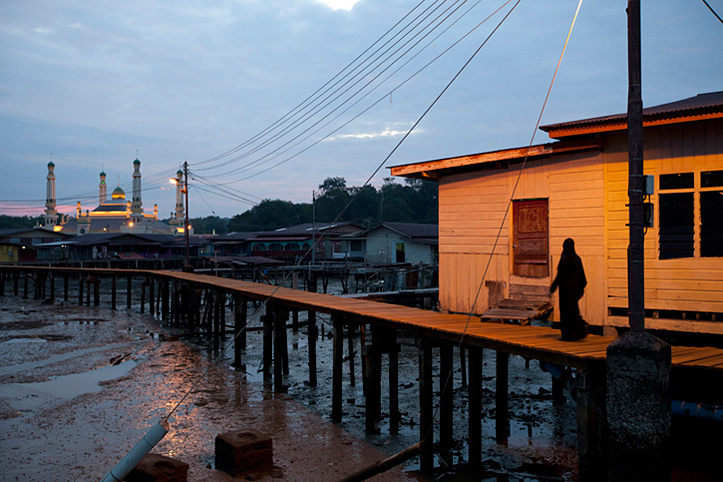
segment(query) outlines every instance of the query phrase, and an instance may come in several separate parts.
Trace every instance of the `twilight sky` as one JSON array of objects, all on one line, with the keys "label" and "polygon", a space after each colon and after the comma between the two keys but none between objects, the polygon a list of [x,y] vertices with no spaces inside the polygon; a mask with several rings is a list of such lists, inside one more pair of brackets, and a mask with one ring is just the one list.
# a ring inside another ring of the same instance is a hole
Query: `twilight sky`
[{"label": "twilight sky", "polygon": [[[73,214],[77,200],[88,210],[98,205],[99,172],[106,170],[109,192],[120,183],[130,197],[133,165],[136,154],[142,163],[144,209],[159,205],[159,217],[168,218],[176,199],[168,180],[184,161],[189,163],[191,216],[234,216],[264,198],[311,202],[312,191],[327,177],[343,176],[350,187],[362,185],[517,2],[481,0],[128,0],[0,0],[0,214],[40,214],[44,208],[47,162],[56,163],[58,211]],[[378,187],[389,176],[387,166],[528,145],[579,0],[523,0],[371,182]],[[643,0],[643,105],[659,104],[723,89],[723,25],[700,0]],[[625,112],[627,99],[626,0],[585,0],[582,6],[543,118],[545,124]],[[719,15],[723,15],[723,0],[707,0]],[[538,132],[534,143],[548,142],[546,134]],[[472,29],[502,6],[496,16]]]}]

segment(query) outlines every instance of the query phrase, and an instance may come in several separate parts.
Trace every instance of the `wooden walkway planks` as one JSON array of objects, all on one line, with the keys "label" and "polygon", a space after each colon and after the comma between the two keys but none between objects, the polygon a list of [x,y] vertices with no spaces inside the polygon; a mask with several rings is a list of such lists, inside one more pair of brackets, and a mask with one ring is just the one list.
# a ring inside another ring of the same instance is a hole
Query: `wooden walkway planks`
[{"label": "wooden walkway planks", "polygon": [[[607,345],[615,338],[591,335],[580,341],[570,342],[557,340],[561,332],[548,327],[524,326],[495,323],[482,323],[477,316],[447,314],[366,300],[354,299],[236,280],[179,272],[162,272],[164,275],[183,280],[215,286],[253,298],[265,299],[272,295],[281,303],[292,307],[331,314],[337,314],[362,322],[374,321],[383,326],[396,328],[471,346],[494,349],[584,369],[591,363],[605,362]],[[723,371],[723,349],[707,347],[693,347],[673,346],[672,351],[672,366],[695,367]]]}]

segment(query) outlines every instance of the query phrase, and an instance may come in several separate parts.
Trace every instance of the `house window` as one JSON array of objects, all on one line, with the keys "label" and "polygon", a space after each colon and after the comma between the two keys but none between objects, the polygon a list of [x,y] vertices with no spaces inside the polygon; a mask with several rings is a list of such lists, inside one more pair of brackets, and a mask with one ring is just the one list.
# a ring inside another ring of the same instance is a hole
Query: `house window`
[{"label": "house window", "polygon": [[[698,173],[682,173],[659,175],[659,230],[659,259],[671,259],[691,257],[723,257],[723,225],[720,221],[720,213],[723,208],[723,171],[709,171]],[[701,242],[696,247],[696,235]],[[700,223],[696,227],[696,219]]]},{"label": "house window", "polygon": [[396,262],[399,263],[404,263],[405,261],[405,243],[403,242],[397,242],[396,245]]},{"label": "house window", "polygon": [[701,244],[700,251],[701,257],[723,257],[723,223],[721,216],[723,209],[723,178],[723,171],[710,171],[701,173],[700,212],[700,228]]}]

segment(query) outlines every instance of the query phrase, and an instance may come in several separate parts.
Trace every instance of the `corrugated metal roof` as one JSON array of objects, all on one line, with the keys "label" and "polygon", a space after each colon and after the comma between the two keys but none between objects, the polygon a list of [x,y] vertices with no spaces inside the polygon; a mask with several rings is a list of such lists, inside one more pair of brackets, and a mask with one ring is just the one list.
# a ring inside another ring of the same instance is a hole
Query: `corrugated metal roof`
[{"label": "corrugated metal roof", "polygon": [[[650,107],[643,109],[644,122],[652,122],[657,120],[674,119],[683,117],[698,116],[719,113],[723,113],[723,91],[702,94],[673,102]],[[601,127],[608,125],[616,129],[627,123],[627,113],[584,119],[561,123],[541,126],[540,129],[549,133],[551,137],[556,137],[556,131],[583,130],[592,126]]]}]

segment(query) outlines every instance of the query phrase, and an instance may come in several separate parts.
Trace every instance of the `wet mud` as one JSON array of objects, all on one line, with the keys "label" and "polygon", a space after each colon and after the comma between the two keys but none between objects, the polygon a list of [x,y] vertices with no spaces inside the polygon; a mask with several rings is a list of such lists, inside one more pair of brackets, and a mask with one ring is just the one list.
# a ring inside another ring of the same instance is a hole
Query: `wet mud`
[{"label": "wet mud", "polygon": [[[191,335],[164,326],[150,316],[137,313],[137,307],[129,311],[59,304],[51,305],[15,297],[0,298],[0,448],[0,480],[100,480],[157,421],[173,410],[170,433],[152,451],[189,463],[189,481],[241,480],[214,469],[214,437],[225,431],[252,428],[272,435],[275,472],[252,480],[337,480],[419,441],[417,340],[402,336],[399,369],[401,426],[398,434],[390,435],[386,378],[387,360],[383,358],[382,415],[378,434],[366,435],[359,338],[354,343],[355,385],[350,385],[348,344],[344,343],[345,354],[342,425],[331,424],[331,330],[328,318],[319,315],[318,387],[308,385],[308,339],[305,326],[288,336],[290,373],[286,379],[287,393],[275,393],[263,385],[261,373],[261,332],[249,331],[242,370],[231,369],[233,350],[229,334],[221,344],[222,350],[213,352],[213,343],[202,335]],[[472,475],[467,470],[467,390],[463,387],[459,359],[455,360],[453,383],[455,394],[454,445],[435,460],[439,468],[433,480],[532,481],[577,480],[576,415],[574,402],[552,406],[550,375],[540,370],[536,361],[510,357],[510,436],[504,445],[495,442],[494,352],[485,351],[483,374],[483,471]],[[426,480],[418,475],[417,459],[371,480]],[[259,312],[250,317],[250,326],[260,326]],[[440,383],[437,365],[434,383]]]}]

